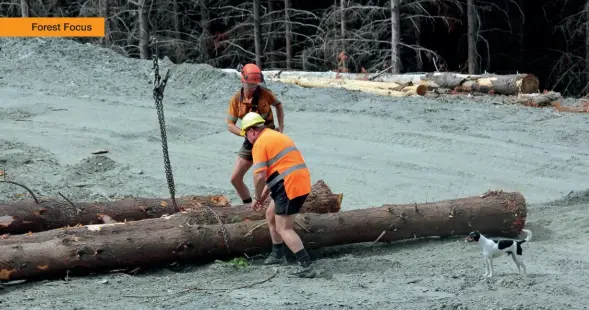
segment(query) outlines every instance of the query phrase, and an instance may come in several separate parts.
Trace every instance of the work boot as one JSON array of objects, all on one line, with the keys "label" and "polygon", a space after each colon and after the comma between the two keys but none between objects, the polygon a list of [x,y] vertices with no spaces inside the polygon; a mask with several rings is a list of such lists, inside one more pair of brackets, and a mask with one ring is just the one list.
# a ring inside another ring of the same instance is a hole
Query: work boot
[{"label": "work boot", "polygon": [[284,256],[280,258],[275,255],[272,252],[265,260],[263,264],[266,265],[285,264],[286,264],[286,257],[284,257]]},{"label": "work boot", "polygon": [[314,268],[313,264],[308,265],[310,266],[304,267],[300,265],[293,269],[288,271],[287,274],[288,276],[304,278],[314,278],[319,276],[319,272]]}]

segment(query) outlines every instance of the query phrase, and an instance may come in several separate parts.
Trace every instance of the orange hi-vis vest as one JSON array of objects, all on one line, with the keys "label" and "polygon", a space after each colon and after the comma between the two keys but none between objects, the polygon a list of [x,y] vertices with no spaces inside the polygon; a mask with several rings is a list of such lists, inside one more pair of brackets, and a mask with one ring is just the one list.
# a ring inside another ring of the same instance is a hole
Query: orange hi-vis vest
[{"label": "orange hi-vis vest", "polygon": [[253,146],[252,152],[253,160],[253,174],[266,170],[266,183],[269,189],[274,192],[273,188],[281,182],[284,182],[284,187],[288,198],[291,199],[302,195],[309,194],[311,190],[311,177],[301,152],[297,148],[293,141],[287,136],[277,131],[266,128],[260,134]]}]

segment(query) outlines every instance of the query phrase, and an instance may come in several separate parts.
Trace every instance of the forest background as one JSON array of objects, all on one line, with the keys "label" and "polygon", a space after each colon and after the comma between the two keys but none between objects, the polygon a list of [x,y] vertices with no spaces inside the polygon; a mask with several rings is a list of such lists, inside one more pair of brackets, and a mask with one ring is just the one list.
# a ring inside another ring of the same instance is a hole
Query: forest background
[{"label": "forest background", "polygon": [[539,77],[541,89],[554,90],[568,96],[583,96],[589,93],[589,0],[387,0],[259,0],[243,1],[221,0],[75,0],[11,0],[0,3],[0,16],[10,17],[23,16],[55,17],[106,16],[106,37],[99,39],[75,39],[82,42],[93,42],[113,49],[129,57],[151,59],[150,37],[157,38],[160,57],[167,56],[174,62],[206,63],[219,68],[236,68],[240,64],[255,62],[265,70],[271,69],[354,72],[389,72],[394,73],[448,71],[475,74],[487,72],[496,74],[531,73]]}]

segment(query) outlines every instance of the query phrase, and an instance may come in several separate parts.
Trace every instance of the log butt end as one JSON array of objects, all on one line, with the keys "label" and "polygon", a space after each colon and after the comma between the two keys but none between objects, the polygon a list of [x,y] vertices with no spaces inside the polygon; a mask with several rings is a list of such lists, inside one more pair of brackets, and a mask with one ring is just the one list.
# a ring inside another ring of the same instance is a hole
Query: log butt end
[{"label": "log butt end", "polygon": [[417,95],[424,96],[426,94],[427,90],[427,86],[420,84],[421,85],[416,85],[416,89],[415,91]]},{"label": "log butt end", "polygon": [[530,93],[538,93],[539,89],[539,79],[533,74],[528,74],[522,78],[521,83],[521,93],[527,94]]}]

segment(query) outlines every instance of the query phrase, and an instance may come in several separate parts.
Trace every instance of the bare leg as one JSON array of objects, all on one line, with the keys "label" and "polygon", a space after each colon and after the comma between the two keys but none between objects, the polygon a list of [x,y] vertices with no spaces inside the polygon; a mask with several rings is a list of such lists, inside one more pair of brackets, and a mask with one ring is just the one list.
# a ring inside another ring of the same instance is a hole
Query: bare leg
[{"label": "bare leg", "polygon": [[275,215],[276,228],[284,242],[293,253],[296,253],[305,248],[304,247],[302,241],[298,235],[294,230],[294,225],[295,215],[286,215],[288,216],[280,215]]},{"label": "bare leg", "polygon": [[266,217],[273,245],[274,244],[278,244],[283,243],[283,240],[278,232],[276,228],[276,217],[274,213],[275,205],[273,200],[272,199],[266,211]]},{"label": "bare leg", "polygon": [[265,259],[264,263],[265,265],[282,264],[286,263],[286,258],[284,255],[284,242],[277,230],[275,221],[276,217],[274,213],[275,208],[275,204],[272,199],[266,211],[266,217],[269,230],[271,236],[272,244],[272,251],[270,255]]},{"label": "bare leg", "polygon": [[251,196],[249,189],[246,185],[243,180],[246,173],[252,166],[253,162],[245,159],[238,156],[236,160],[232,175],[230,180],[232,184],[236,190],[238,195],[242,200],[246,200],[252,197]]}]

